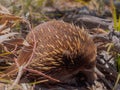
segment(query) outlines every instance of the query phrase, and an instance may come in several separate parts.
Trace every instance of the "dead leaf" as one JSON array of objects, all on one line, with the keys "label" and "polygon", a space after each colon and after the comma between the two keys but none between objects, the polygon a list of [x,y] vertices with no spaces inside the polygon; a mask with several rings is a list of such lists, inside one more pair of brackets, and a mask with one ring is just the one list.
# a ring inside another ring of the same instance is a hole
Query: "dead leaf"
[{"label": "dead leaf", "polygon": [[9,10],[7,8],[0,4],[0,13],[5,14],[10,14]]},{"label": "dead leaf", "polygon": [[14,34],[19,34],[17,33],[8,33],[10,34],[1,35],[0,38],[0,45],[3,41],[8,40],[9,40],[9,37],[16,35]]}]

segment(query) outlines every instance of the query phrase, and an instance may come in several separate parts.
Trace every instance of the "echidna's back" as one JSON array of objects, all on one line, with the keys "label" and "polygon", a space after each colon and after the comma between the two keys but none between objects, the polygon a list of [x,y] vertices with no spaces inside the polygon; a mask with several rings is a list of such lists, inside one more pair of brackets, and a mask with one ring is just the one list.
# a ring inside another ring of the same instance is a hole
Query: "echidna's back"
[{"label": "echidna's back", "polygon": [[[54,68],[57,66],[68,68],[77,67],[82,67],[85,65],[86,67],[89,63],[94,62],[95,62],[96,50],[96,48],[93,42],[87,33],[83,30],[78,27],[76,27],[73,25],[66,23],[62,21],[58,21],[54,20],[52,21],[51,21],[41,24],[34,29],[34,32],[33,30],[36,40],[37,44],[35,57],[31,65],[37,69],[41,68],[41,70],[46,70]],[[27,37],[27,41],[30,43],[33,43],[33,34],[31,31]],[[38,62],[40,67],[36,67],[38,64]],[[50,68],[46,68],[47,65]],[[91,65],[92,66],[87,66],[89,67],[93,66]]]},{"label": "echidna's back", "polygon": [[[18,58],[18,62],[20,66],[21,65],[27,61],[28,61],[30,56],[31,56],[32,51],[30,50],[32,45],[33,48],[34,44],[34,35],[35,37],[35,41],[37,44],[32,60],[29,64],[27,68],[31,68],[36,70],[41,71],[46,74],[51,76],[54,78],[58,79],[63,82],[72,82],[70,78],[72,78],[78,73],[82,70],[84,71],[84,68],[89,69],[93,69],[95,66],[96,48],[93,41],[92,40],[86,32],[78,27],[75,26],[61,21],[52,20],[39,25],[40,26],[35,27],[33,31],[32,31],[28,34],[26,39],[31,46],[27,46],[23,48]],[[38,76],[39,78],[39,80],[44,78]]]}]

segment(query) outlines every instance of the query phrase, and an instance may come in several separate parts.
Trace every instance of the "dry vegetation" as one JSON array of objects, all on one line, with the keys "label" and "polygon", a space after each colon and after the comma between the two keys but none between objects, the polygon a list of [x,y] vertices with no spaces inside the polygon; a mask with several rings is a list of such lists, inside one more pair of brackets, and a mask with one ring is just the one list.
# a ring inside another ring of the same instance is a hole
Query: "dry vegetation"
[{"label": "dry vegetation", "polygon": [[[119,18],[120,10],[119,12],[118,7],[120,7],[120,1],[114,0],[112,1],[115,1],[111,3],[114,3],[117,12],[116,12],[112,12],[113,8],[110,4],[109,0],[103,0],[105,1],[103,4],[102,0],[0,0],[0,90],[34,90],[32,89],[39,90],[36,88],[42,88],[37,85],[34,84],[36,84],[44,82],[48,80],[48,79],[59,82],[55,79],[42,73],[35,70],[31,70],[27,69],[27,65],[21,66],[19,66],[17,62],[17,58],[21,49],[23,46],[27,46],[28,44],[25,40],[25,38],[28,33],[32,28],[41,23],[49,20],[54,19],[63,20],[70,23],[73,23],[83,28],[83,26],[85,30],[89,32],[89,33],[93,39],[97,47],[97,62],[96,66],[99,70],[97,74],[99,78],[95,81],[95,85],[86,87],[85,86],[81,87],[77,88],[79,87],[65,86],[66,85],[61,86],[59,85],[49,90],[105,90],[120,90],[119,80],[120,64],[119,65],[120,57],[120,19],[116,19],[114,18]],[[33,82],[29,83],[19,83],[21,76],[23,73],[23,69],[30,71],[32,73],[36,73],[44,77],[46,77],[46,80]],[[12,72],[5,74],[4,70],[5,71],[10,66],[14,64],[16,64],[18,68],[18,75],[13,78],[9,77],[9,74]],[[31,57],[28,63],[27,62],[28,65],[32,58],[32,54]],[[116,15],[116,13],[118,17],[112,18],[114,17],[111,17]],[[33,48],[33,52],[36,45],[36,43]],[[114,23],[112,22],[117,23],[116,25],[112,24]],[[5,76],[10,78],[3,78]],[[46,88],[43,88],[43,90],[46,90]],[[116,80],[117,78],[118,82]]]}]

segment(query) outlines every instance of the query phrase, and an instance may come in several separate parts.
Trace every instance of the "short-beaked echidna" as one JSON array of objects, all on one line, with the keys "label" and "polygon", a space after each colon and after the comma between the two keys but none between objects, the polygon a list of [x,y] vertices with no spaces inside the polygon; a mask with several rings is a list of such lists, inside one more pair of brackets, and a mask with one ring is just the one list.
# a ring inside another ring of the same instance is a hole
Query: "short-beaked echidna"
[{"label": "short-beaked echidna", "polygon": [[[27,47],[27,46],[23,48],[18,58],[18,62],[21,66],[23,63],[27,63],[27,61],[31,55],[31,51],[30,48],[34,46],[34,39],[37,44],[35,50],[32,60],[28,66],[27,68],[32,68],[32,69],[40,71],[47,75],[59,80],[64,83],[65,83],[69,82],[71,78],[72,78],[76,75],[81,71],[88,69],[88,71],[93,69],[95,67],[96,51],[96,46],[95,46],[93,41],[89,36],[89,34],[85,31],[76,26],[67,23],[63,21],[52,20],[39,25],[32,31],[27,35],[26,40],[31,46]],[[92,74],[94,72],[93,70]],[[35,35],[35,39],[34,37]]]}]

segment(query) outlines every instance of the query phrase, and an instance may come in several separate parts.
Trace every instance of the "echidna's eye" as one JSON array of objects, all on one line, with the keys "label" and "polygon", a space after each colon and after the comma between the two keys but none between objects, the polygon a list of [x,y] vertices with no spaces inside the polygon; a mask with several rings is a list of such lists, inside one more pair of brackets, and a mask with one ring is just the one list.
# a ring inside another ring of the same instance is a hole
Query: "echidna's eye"
[{"label": "echidna's eye", "polygon": [[85,65],[86,70],[87,69],[90,69],[94,67],[95,66],[95,62],[91,62]]}]

